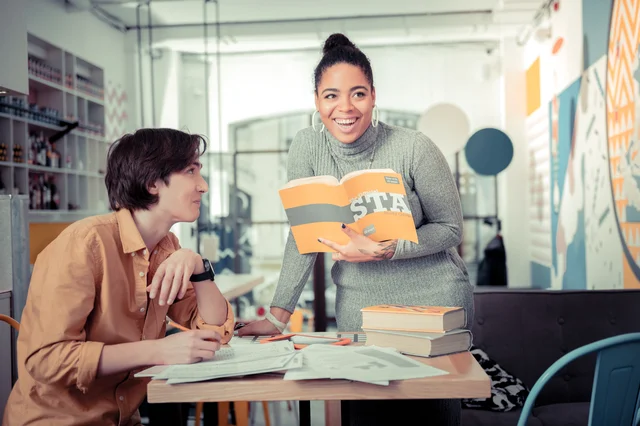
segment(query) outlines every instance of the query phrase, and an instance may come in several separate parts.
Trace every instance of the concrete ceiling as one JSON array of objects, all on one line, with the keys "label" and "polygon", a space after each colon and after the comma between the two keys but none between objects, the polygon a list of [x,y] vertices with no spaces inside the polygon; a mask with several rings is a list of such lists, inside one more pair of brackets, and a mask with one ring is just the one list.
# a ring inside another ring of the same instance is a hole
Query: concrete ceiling
[{"label": "concrete ceiling", "polygon": [[[318,49],[319,43],[332,32],[343,32],[354,39],[360,46],[431,43],[438,44],[496,42],[503,38],[516,36],[527,25],[531,23],[537,11],[549,1],[534,0],[366,0],[347,2],[340,0],[223,0],[214,1],[194,0],[153,0],[149,2],[133,0],[65,0],[79,7],[84,7],[109,17],[131,33],[137,33],[139,28],[146,44],[150,33],[153,46],[197,53],[205,49],[204,34],[208,33],[207,50],[214,53],[217,44],[216,33],[220,33],[220,50],[224,53],[302,49]],[[205,31],[204,20],[209,24]],[[220,26],[216,25],[218,15]]]}]

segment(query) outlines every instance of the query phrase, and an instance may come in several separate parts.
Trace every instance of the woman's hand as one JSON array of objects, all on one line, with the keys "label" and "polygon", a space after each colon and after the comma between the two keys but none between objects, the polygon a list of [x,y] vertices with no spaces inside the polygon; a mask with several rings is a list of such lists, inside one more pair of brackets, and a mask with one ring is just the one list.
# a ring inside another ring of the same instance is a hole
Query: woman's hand
[{"label": "woman's hand", "polygon": [[391,259],[395,253],[397,245],[397,240],[390,240],[382,242],[377,242],[367,237],[360,234],[343,224],[342,226],[343,232],[349,236],[350,240],[348,244],[344,245],[340,245],[334,242],[321,238],[317,239],[322,243],[337,251],[331,255],[334,261],[362,262],[386,260]]},{"label": "woman's hand", "polygon": [[204,268],[200,255],[188,249],[180,249],[169,256],[158,268],[153,278],[152,283],[146,288],[149,293],[149,297],[152,299],[159,295],[159,305],[172,304],[176,298],[182,299],[187,291],[190,282],[190,278],[193,273],[200,273]]},{"label": "woman's hand", "polygon": [[272,323],[265,319],[247,323],[246,325],[242,327],[237,330],[239,336],[247,336],[249,335],[264,336],[282,334]]}]

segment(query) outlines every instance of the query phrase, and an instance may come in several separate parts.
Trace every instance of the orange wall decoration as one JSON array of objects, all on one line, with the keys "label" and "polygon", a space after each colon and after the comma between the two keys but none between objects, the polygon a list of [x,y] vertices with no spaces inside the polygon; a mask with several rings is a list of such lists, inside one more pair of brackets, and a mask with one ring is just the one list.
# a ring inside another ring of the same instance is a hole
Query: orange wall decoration
[{"label": "orange wall decoration", "polygon": [[531,115],[534,112],[541,106],[540,79],[540,58],[537,58],[527,70],[526,73],[526,108],[527,116]]}]

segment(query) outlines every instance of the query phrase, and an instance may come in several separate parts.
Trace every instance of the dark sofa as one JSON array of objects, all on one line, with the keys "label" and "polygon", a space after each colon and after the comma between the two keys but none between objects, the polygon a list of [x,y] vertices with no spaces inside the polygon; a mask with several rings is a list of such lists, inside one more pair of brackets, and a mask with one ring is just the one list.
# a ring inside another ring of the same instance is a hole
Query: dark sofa
[{"label": "dark sofa", "polygon": [[[640,290],[587,290],[583,291],[511,290],[478,289],[475,294],[475,316],[472,331],[475,346],[483,350],[505,370],[521,380],[530,389],[549,366],[566,353],[583,345],[615,335],[640,331]],[[548,382],[539,396],[528,422],[528,426],[587,426],[596,355],[592,354],[574,361]],[[496,412],[465,408],[462,412],[462,426],[515,426],[520,416],[520,409],[507,412]]]}]

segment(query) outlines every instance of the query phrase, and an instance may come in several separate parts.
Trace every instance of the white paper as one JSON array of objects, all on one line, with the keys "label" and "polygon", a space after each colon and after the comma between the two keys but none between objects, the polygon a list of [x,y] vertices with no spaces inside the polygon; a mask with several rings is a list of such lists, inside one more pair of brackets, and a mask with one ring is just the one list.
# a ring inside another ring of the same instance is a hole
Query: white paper
[{"label": "white paper", "polygon": [[171,377],[167,380],[167,384],[189,383],[231,377],[235,377],[275,372],[302,367],[302,358],[301,354],[291,353],[290,354],[258,360],[246,365],[232,363],[224,364],[211,364],[216,366],[207,372],[193,377]]},{"label": "white paper", "polygon": [[448,372],[429,366],[398,353],[395,349],[372,346],[359,346],[349,347],[313,345],[303,349],[304,361],[302,368],[288,371],[285,375],[285,380],[296,380],[328,378],[333,379],[344,379],[383,385],[387,385],[389,381],[439,376],[448,374]]},{"label": "white paper", "polygon": [[254,361],[291,354],[295,352],[293,344],[287,341],[282,341],[266,344],[244,345],[224,347],[217,351],[213,359],[196,363],[188,364],[163,365],[151,367],[136,374],[135,377],[151,377],[155,379],[166,379],[183,377],[186,378],[195,378],[210,375],[217,368],[212,365],[227,364],[249,364]]}]

